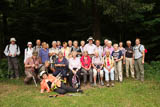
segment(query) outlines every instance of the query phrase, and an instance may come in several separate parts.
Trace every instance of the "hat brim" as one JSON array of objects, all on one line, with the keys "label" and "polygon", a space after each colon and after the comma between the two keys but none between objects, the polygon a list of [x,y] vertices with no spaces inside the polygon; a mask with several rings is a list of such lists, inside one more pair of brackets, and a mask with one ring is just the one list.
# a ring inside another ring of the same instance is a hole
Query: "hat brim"
[{"label": "hat brim", "polygon": [[94,41],[94,39],[88,39],[87,41],[91,40]]}]

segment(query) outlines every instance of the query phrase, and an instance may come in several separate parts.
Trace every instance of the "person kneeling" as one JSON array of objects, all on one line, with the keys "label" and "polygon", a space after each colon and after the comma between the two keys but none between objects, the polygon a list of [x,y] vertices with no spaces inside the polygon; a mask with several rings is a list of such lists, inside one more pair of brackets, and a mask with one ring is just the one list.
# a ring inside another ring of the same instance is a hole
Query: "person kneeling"
[{"label": "person kneeling", "polygon": [[82,93],[84,91],[70,87],[67,87],[61,80],[59,74],[58,77],[54,77],[53,75],[49,74],[49,75],[44,71],[43,70],[40,74],[41,78],[42,78],[41,85],[41,93],[44,93],[45,89],[48,93],[49,92],[53,91],[60,94],[65,94],[69,92],[78,92]]}]

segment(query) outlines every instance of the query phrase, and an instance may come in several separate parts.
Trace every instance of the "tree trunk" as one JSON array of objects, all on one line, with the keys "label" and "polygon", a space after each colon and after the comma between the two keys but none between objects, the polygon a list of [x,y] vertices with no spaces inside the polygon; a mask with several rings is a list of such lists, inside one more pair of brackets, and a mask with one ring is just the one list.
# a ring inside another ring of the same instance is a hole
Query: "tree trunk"
[{"label": "tree trunk", "polygon": [[94,20],[93,25],[93,30],[94,38],[97,39],[101,39],[101,35],[100,26],[100,18],[98,12],[97,4],[97,0],[92,0],[92,4],[93,18],[93,22]]}]

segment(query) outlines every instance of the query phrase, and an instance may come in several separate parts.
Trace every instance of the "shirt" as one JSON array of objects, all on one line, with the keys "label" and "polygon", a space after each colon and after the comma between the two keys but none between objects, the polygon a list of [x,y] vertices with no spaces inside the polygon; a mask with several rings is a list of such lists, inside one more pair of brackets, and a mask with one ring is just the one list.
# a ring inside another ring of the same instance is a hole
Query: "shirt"
[{"label": "shirt", "polygon": [[69,69],[72,70],[74,69],[72,68],[77,68],[78,70],[82,67],[81,66],[80,58],[76,57],[77,58],[70,58],[69,61]]},{"label": "shirt", "polygon": [[54,53],[58,54],[59,50],[58,48],[53,48],[53,47],[49,49],[49,53]]},{"label": "shirt", "polygon": [[103,61],[102,57],[95,57],[95,55],[92,59],[92,64],[97,65],[103,65]]},{"label": "shirt", "polygon": [[62,47],[64,48],[61,48],[61,52],[62,52],[64,57],[67,59],[69,58],[68,55],[69,57],[70,50],[67,46],[67,48]]},{"label": "shirt", "polygon": [[122,55],[122,51],[118,50],[119,51],[113,51],[111,57],[112,55],[114,60],[119,59],[120,59]]},{"label": "shirt", "polygon": [[84,50],[84,47],[80,46],[81,51],[83,54]]},{"label": "shirt", "polygon": [[126,47],[125,50],[126,50],[125,55],[127,58],[132,58],[133,56],[133,47]]},{"label": "shirt", "polygon": [[45,61],[49,61],[49,50],[48,49],[44,50],[42,47],[40,50],[39,57],[41,58],[42,62],[43,65],[45,62]]},{"label": "shirt", "polygon": [[20,50],[19,46],[15,44],[13,45],[14,44],[11,44],[7,45],[4,51],[4,54],[7,56],[9,56],[9,54],[13,55],[11,57],[16,57],[14,55],[17,54],[15,55],[20,55]]},{"label": "shirt", "polygon": [[34,48],[26,48],[25,51],[24,58],[24,62],[25,62],[27,58],[32,57],[33,49]]},{"label": "shirt", "polygon": [[91,65],[92,61],[90,57],[88,55],[86,59],[85,59],[83,55],[80,60],[81,61],[81,65],[86,68],[89,68]]},{"label": "shirt", "polygon": [[[35,66],[39,67],[40,61],[38,58],[34,59],[31,57],[30,57],[26,59],[25,64],[27,65],[31,65],[35,64]],[[25,71],[35,71],[35,68],[33,67],[27,68],[29,67],[25,67]]]},{"label": "shirt", "polygon": [[122,51],[122,55],[125,55],[125,51],[126,52],[125,48],[121,47],[123,48],[118,47],[120,48],[118,49]]},{"label": "shirt", "polygon": [[106,51],[109,50],[110,52],[110,56],[114,50],[115,49],[111,46],[112,47],[105,47],[104,50],[103,55],[105,56],[106,55]]},{"label": "shirt", "polygon": [[93,44],[89,45],[91,44],[86,44],[84,48],[85,51],[88,51],[89,56],[91,54],[95,54],[96,46]]},{"label": "shirt", "polygon": [[96,46],[95,50],[99,52],[99,56],[102,57],[103,55],[103,47],[101,46]]},{"label": "shirt", "polygon": [[64,57],[62,61],[59,61],[59,58],[56,59],[55,64],[65,64],[67,66],[63,67],[56,67],[56,71],[58,71],[67,70],[68,66],[68,60]]},{"label": "shirt", "polygon": [[[45,91],[50,92],[51,91],[47,83],[49,81],[53,83],[56,79],[57,78],[51,75],[48,75],[48,78],[47,79],[43,79],[40,84],[41,86],[41,90],[44,90],[42,91],[47,90]],[[56,83],[55,81],[56,86],[61,87],[61,81],[59,79]]]},{"label": "shirt", "polygon": [[39,52],[42,47],[43,46],[36,46],[32,48],[34,49],[33,50],[37,52],[38,52],[38,54],[39,56]]},{"label": "shirt", "polygon": [[134,58],[137,59],[141,58],[142,57],[142,53],[145,49],[143,45],[139,44],[141,45],[136,46],[138,45],[134,46],[133,51],[134,49]]}]

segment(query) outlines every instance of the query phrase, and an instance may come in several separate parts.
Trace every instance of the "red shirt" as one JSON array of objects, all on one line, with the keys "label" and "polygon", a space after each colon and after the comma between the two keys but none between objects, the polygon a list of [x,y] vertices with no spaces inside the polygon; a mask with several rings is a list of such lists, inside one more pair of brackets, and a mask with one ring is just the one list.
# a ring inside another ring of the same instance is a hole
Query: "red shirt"
[{"label": "red shirt", "polygon": [[80,60],[81,60],[81,63],[83,67],[88,68],[89,68],[92,62],[91,58],[90,58],[88,55],[86,60],[83,55]]}]

